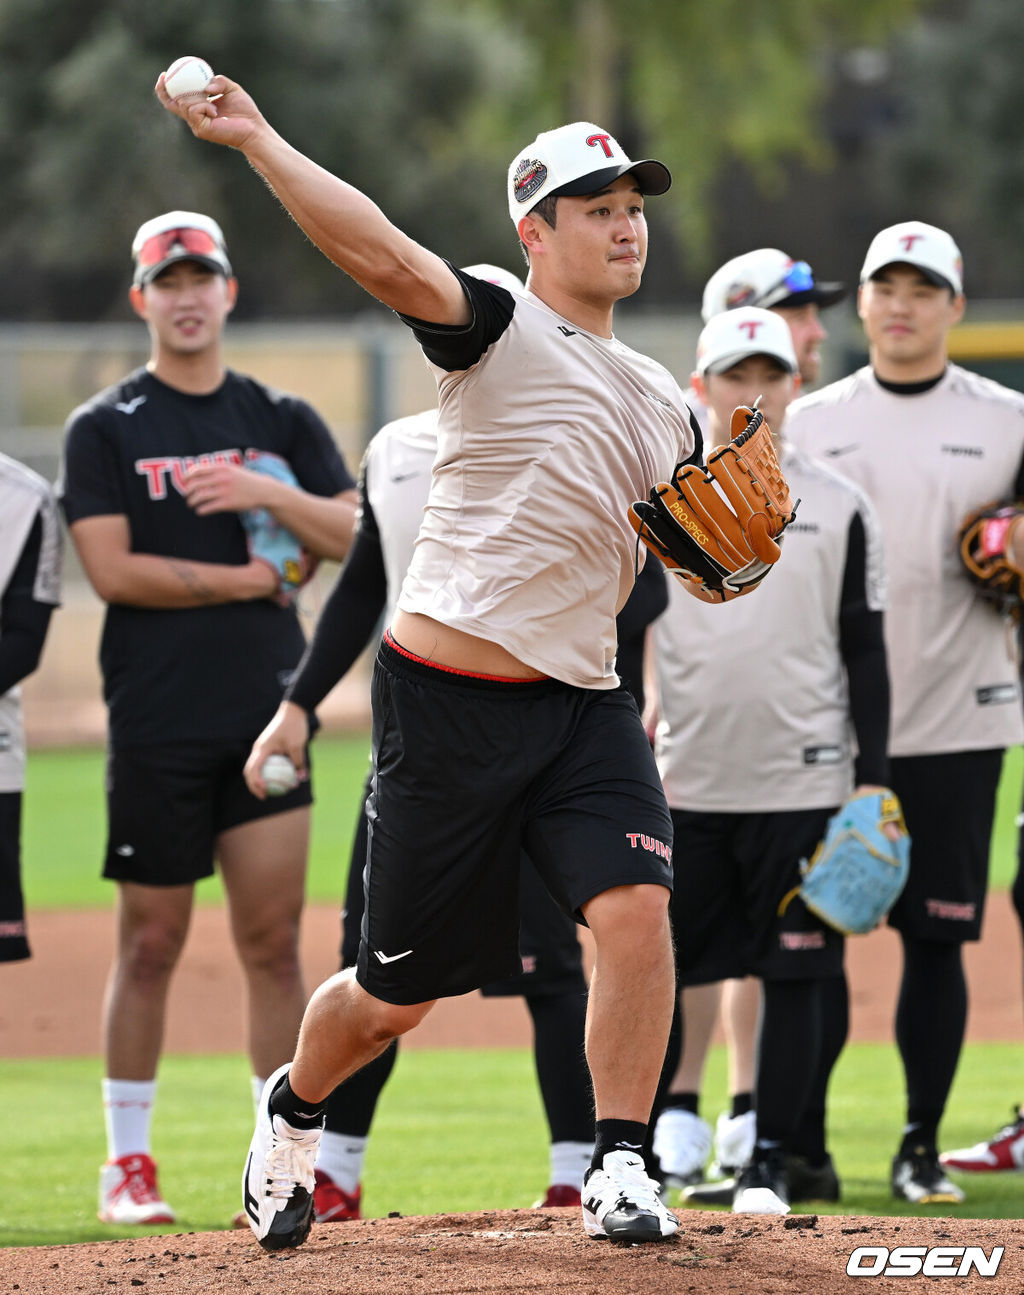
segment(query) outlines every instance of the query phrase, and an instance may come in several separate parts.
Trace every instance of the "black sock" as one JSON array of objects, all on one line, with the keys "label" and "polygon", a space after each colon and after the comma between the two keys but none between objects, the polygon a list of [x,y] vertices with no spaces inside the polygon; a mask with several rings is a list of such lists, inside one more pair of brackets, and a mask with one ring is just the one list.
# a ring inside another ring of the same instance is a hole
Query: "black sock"
[{"label": "black sock", "polygon": [[910,1154],[917,1150],[935,1151],[937,1146],[938,1118],[919,1122],[913,1121],[904,1126],[899,1149],[900,1156]]},{"label": "black sock", "polygon": [[[959,1060],[967,1017],[967,992],[962,960],[962,946],[958,943],[918,940],[903,936],[904,968],[896,1017],[896,1040],[904,1067],[907,1092],[907,1116],[901,1151],[922,1145],[933,1151],[937,1141],[937,1132]],[[942,1012],[935,1011],[935,1003],[942,1003]]]},{"label": "black sock", "polygon": [[812,1089],[800,1119],[789,1140],[788,1149],[797,1155],[804,1157],[812,1168],[823,1168],[828,1161],[826,1126],[826,1100],[831,1074],[846,1042],[849,1023],[849,1005],[847,981],[844,974],[823,981],[820,1002],[822,1010],[822,1049]]},{"label": "black sock", "polygon": [[355,1137],[368,1137],[380,1095],[389,1078],[397,1057],[398,1042],[397,1038],[377,1057],[338,1086],[326,1100],[325,1130]]},{"label": "black sock", "polygon": [[764,980],[763,985],[763,1007],[758,1050],[756,1091],[757,1135],[759,1140],[787,1144],[809,1097],[820,1054],[821,1022],[817,1001],[820,981],[802,980]]},{"label": "black sock", "polygon": [[541,995],[526,994],[526,1002],[534,1025],[534,1060],[551,1142],[572,1141],[586,1143],[593,1137],[594,1108],[592,1084],[583,1045],[586,1010],[586,986],[581,980],[579,985],[564,992]]},{"label": "black sock", "polygon": [[595,1147],[592,1165],[595,1169],[603,1167],[603,1157],[610,1152],[620,1150],[629,1151],[639,1155],[646,1139],[647,1124],[640,1122],[612,1119],[599,1119],[595,1126]]},{"label": "black sock", "polygon": [[270,1096],[268,1105],[272,1114],[279,1115],[293,1128],[302,1131],[323,1128],[326,1102],[312,1103],[305,1101],[296,1095],[291,1087],[286,1073],[275,1087]]},{"label": "black sock", "polygon": [[731,1117],[736,1118],[746,1114],[753,1109],[753,1095],[750,1091],[741,1093],[733,1094],[731,1098]]},{"label": "black sock", "polygon": [[673,1092],[666,1095],[663,1106],[664,1109],[679,1109],[688,1111],[696,1115],[699,1111],[699,1094],[692,1092]]}]

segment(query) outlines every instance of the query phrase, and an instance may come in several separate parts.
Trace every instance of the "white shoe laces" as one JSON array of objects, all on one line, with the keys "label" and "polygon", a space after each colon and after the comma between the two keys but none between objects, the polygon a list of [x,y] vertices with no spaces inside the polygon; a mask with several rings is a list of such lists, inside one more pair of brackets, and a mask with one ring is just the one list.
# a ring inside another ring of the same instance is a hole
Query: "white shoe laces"
[{"label": "white shoe laces", "polygon": [[611,1172],[605,1171],[611,1184],[618,1192],[620,1201],[631,1204],[642,1210],[659,1213],[663,1207],[658,1191],[658,1183],[649,1177],[641,1166],[619,1163]]},{"label": "white shoe laces", "polygon": [[314,1183],[314,1165],[321,1135],[319,1129],[306,1133],[294,1131],[286,1124],[287,1132],[280,1133],[279,1117],[274,1117],[272,1146],[266,1158],[265,1171],[267,1182],[266,1195],[274,1199],[289,1200],[298,1185],[312,1193]]}]

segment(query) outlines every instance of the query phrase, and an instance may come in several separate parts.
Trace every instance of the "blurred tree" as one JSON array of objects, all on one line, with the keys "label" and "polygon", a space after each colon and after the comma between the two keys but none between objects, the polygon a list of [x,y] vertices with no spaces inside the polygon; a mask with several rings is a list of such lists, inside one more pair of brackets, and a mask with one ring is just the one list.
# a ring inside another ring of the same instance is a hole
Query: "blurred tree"
[{"label": "blurred tree", "polygon": [[1019,0],[956,0],[898,36],[888,53],[900,111],[891,129],[871,139],[864,157],[865,171],[873,183],[873,192],[899,211],[892,219],[917,218],[937,223],[954,234],[965,256],[965,286],[971,295],[1024,297],[1024,152],[1021,148],[1021,124],[1024,119],[1024,15]]},{"label": "blurred tree", "polygon": [[653,154],[668,161],[677,178],[670,205],[675,228],[682,237],[690,270],[708,271],[717,263],[711,252],[716,213],[711,195],[728,202],[730,170],[741,167],[753,178],[757,192],[777,195],[784,189],[788,163],[795,161],[822,173],[834,160],[830,142],[822,130],[821,107],[828,97],[832,50],[881,43],[908,23],[916,0],[730,0],[634,0],[625,8],[608,0],[566,0],[554,9],[564,20],[553,21],[551,0],[470,0],[470,8],[480,6],[503,15],[541,58],[541,81],[530,124],[542,128],[553,120],[591,119],[611,128],[632,156]]},{"label": "blurred tree", "polygon": [[718,205],[735,200],[729,178],[742,168],[753,180],[755,196],[781,191],[791,159],[824,171],[831,155],[819,116],[834,49],[881,41],[907,20],[915,0],[635,0],[625,11],[606,0],[223,0],[46,0],[0,0],[0,158],[8,196],[0,215],[0,317],[29,319],[127,318],[128,246],[138,223],[161,210],[176,206],[204,209],[223,223],[243,284],[238,316],[335,314],[361,308],[367,298],[340,275],[325,273],[322,259],[259,188],[240,155],[214,151],[157,108],[150,93],[159,71],[182,53],[198,53],[248,87],[272,122],[297,146],[371,194],[407,232],[461,264],[485,259],[516,268],[518,252],[504,209],[505,163],[536,131],[575,117],[598,119],[635,154],[664,156],[677,178],[667,203],[651,205],[660,270],[643,294],[646,304],[678,300],[681,282],[710,269]]},{"label": "blurred tree", "polygon": [[160,71],[182,53],[198,53],[249,88],[271,121],[298,147],[372,194],[409,233],[458,261],[492,260],[517,268],[518,249],[506,221],[480,221],[480,212],[502,208],[503,174],[492,159],[504,154],[499,106],[526,95],[531,59],[492,14],[463,14],[455,4],[394,0],[183,0],[169,6],[161,0],[47,0],[0,0],[0,164],[7,179],[7,201],[0,212],[0,271],[5,285],[0,314],[11,319],[126,318],[130,241],[140,221],[173,206],[204,210],[222,222],[242,283],[238,315],[337,313],[366,303],[365,295],[341,275],[325,273],[322,256],[290,226],[289,218],[261,189],[241,156],[201,144],[156,104],[151,90]]}]

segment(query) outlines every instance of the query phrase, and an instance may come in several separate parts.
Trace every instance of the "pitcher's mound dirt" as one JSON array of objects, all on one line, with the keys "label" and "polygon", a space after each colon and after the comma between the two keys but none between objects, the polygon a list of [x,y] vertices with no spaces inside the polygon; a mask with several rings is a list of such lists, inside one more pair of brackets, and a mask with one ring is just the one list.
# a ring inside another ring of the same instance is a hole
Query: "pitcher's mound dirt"
[{"label": "pitcher's mound dirt", "polygon": [[[1024,1287],[1024,1224],[1012,1220],[888,1219],[801,1215],[782,1218],[684,1212],[678,1236],[660,1244],[621,1246],[586,1239],[577,1210],[521,1211],[377,1220],[316,1227],[305,1247],[276,1256],[266,1255],[246,1232],[148,1237],[112,1243],[8,1250],[2,1254],[3,1289],[25,1295],[59,1295],[131,1292],[142,1295],[379,1295],[576,1292],[582,1295],[834,1295],[858,1289],[846,1266],[856,1247],[980,1247],[982,1262],[992,1262],[994,1246],[1005,1247],[997,1278],[977,1274],[954,1277],[961,1257],[947,1254],[931,1261],[944,1265],[928,1283],[928,1290],[941,1273],[953,1277],[948,1289],[1019,1293]],[[871,1292],[921,1291],[927,1278],[869,1277],[867,1287]],[[865,1256],[860,1263],[870,1269],[878,1260]]]}]

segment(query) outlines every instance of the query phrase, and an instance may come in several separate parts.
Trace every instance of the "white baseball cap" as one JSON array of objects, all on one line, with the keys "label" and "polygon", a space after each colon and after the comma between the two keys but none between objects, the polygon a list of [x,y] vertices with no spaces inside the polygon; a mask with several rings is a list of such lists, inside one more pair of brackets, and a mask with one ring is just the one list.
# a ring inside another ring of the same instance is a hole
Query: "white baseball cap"
[{"label": "white baseball cap", "polygon": [[233,273],[227,254],[224,237],[218,222],[205,215],[190,211],[174,210],[151,219],[142,224],[133,239],[134,285],[141,286],[147,284],[171,264],[184,259],[196,261],[228,277]]},{"label": "white baseball cap", "polygon": [[510,272],[500,267],[486,263],[479,263],[461,268],[463,273],[501,287],[510,292],[522,294],[525,290],[525,286],[519,278]]},{"label": "white baseball cap", "polygon": [[696,368],[700,375],[722,373],[752,355],[765,355],[775,360],[791,373],[798,372],[798,364],[789,327],[781,317],[769,310],[755,307],[741,307],[720,312],[712,317],[702,331],[698,340]]},{"label": "white baseball cap", "polygon": [[846,284],[838,282],[817,282],[807,261],[796,261],[778,248],[759,248],[733,258],[720,267],[707,282],[703,293],[702,316],[705,322],[721,312],[743,306],[755,306],[766,309],[780,306],[795,307],[813,303],[825,307],[835,304],[847,294]]},{"label": "white baseball cap", "polygon": [[634,174],[644,195],[661,195],[671,186],[671,174],[663,163],[653,160],[631,161],[614,138],[600,127],[591,122],[574,122],[540,134],[518,154],[508,169],[508,202],[511,219],[515,224],[545,197],[552,195],[583,196],[599,191],[626,173]]},{"label": "white baseball cap", "polygon": [[869,246],[860,275],[861,284],[871,278],[881,269],[891,264],[908,264],[920,270],[927,278],[938,286],[951,289],[956,294],[962,293],[962,257],[957,245],[948,233],[932,225],[918,221],[907,221],[889,227],[879,232]]}]

